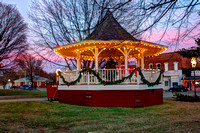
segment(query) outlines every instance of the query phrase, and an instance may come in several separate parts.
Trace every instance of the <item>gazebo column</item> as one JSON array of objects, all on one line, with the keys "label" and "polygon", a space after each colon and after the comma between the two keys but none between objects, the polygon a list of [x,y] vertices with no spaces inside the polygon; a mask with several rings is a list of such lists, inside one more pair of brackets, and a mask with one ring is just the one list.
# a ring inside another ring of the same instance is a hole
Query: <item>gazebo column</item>
[{"label": "gazebo column", "polygon": [[127,76],[128,72],[127,68],[128,70],[128,57],[130,50],[128,53],[128,51],[125,47],[124,50],[122,50],[119,48],[118,50],[124,55],[124,59],[125,67],[125,76]]},{"label": "gazebo column", "polygon": [[138,54],[137,63],[137,67],[140,67],[140,54]]},{"label": "gazebo column", "polygon": [[98,65],[99,65],[98,61],[99,51],[98,53],[98,48],[95,48],[95,54],[94,52],[95,62],[95,69],[98,70]]},{"label": "gazebo column", "polygon": [[81,53],[77,55],[77,70],[81,70]]},{"label": "gazebo column", "polygon": [[128,53],[127,49],[124,49],[124,55],[125,67],[125,73],[126,77],[127,75],[128,71],[127,73],[128,65]]},{"label": "gazebo column", "polygon": [[144,69],[144,55],[142,51],[141,56],[141,69]]},{"label": "gazebo column", "polygon": [[[137,67],[141,68],[140,67],[140,54],[138,54],[137,61]],[[140,82],[140,78],[139,71],[137,71],[137,83],[139,86]]]},{"label": "gazebo column", "polygon": [[118,69],[119,75],[119,79],[121,79],[122,75],[121,65],[123,56],[122,59],[120,55],[118,58],[118,63],[119,71]]}]

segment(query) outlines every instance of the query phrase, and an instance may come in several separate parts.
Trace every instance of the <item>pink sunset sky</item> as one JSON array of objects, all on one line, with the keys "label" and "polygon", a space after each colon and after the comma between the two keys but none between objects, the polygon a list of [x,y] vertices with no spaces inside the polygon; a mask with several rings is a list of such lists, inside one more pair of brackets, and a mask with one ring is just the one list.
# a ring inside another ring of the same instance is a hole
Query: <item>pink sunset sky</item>
[{"label": "pink sunset sky", "polygon": [[[177,51],[183,48],[187,49],[191,47],[197,47],[197,44],[195,42],[195,38],[193,38],[189,36],[184,38],[180,38],[179,41],[180,42],[177,42],[177,34],[177,30],[175,28],[174,30],[170,30],[166,32],[164,36],[163,37],[163,32],[161,31],[156,32],[150,35],[145,35],[147,36],[143,37],[143,40],[156,43],[163,45],[164,45],[168,46],[168,50],[165,52],[170,52]],[[179,44],[177,46],[177,43]]]}]

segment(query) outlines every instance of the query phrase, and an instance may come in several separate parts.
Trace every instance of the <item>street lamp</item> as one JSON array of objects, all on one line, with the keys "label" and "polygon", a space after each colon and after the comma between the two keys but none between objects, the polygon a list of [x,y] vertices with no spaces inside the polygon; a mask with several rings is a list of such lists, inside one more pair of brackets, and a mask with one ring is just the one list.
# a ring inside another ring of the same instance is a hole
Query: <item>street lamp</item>
[{"label": "street lamp", "polygon": [[191,60],[192,68],[194,68],[194,85],[195,97],[198,96],[196,94],[196,90],[195,77],[195,69],[197,62],[195,58],[193,56]]},{"label": "street lamp", "polygon": [[10,84],[12,83],[10,81],[12,80],[8,79],[8,87],[10,90],[11,86]]},{"label": "street lamp", "polygon": [[59,70],[58,68],[56,71],[56,84],[59,80],[59,72],[61,72],[60,68]]}]

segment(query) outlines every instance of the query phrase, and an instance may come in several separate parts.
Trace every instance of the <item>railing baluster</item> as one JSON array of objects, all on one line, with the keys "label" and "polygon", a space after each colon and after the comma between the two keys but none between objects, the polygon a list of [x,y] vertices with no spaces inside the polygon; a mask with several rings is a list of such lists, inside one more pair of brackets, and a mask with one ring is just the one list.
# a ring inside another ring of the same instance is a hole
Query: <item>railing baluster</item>
[{"label": "railing baluster", "polygon": [[119,81],[120,75],[120,69],[118,69],[118,77],[117,77]]},{"label": "railing baluster", "polygon": [[111,72],[109,72],[110,76],[110,80],[109,80],[111,83],[112,79],[112,70],[108,70]]},{"label": "railing baluster", "polygon": [[101,79],[103,79],[104,81],[103,74],[103,70],[101,70]]},{"label": "railing baluster", "polygon": [[117,77],[116,72],[116,70],[114,70],[115,74],[115,80],[113,81],[116,81],[116,75]]},{"label": "railing baluster", "polygon": [[88,85],[90,84],[90,80],[89,82],[90,78],[89,72],[87,72],[88,81]]},{"label": "railing baluster", "polygon": [[137,85],[141,84],[140,83],[140,80],[139,82],[140,78],[139,75],[139,71],[137,71]]},{"label": "railing baluster", "polygon": [[106,81],[108,81],[108,70],[106,70]]}]

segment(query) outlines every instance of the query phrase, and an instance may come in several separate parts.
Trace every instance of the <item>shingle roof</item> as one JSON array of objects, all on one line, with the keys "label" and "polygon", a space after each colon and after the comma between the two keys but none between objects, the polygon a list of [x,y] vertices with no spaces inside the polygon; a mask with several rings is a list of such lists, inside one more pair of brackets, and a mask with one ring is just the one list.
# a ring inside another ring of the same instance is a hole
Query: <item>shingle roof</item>
[{"label": "shingle roof", "polygon": [[108,11],[102,20],[96,25],[94,31],[84,40],[106,40],[104,41],[113,40],[128,40],[137,41],[137,39],[135,38],[124,29],[117,21],[113,16],[113,14],[109,11]]},{"label": "shingle roof", "polygon": [[[42,77],[35,75],[33,79],[35,81],[53,81],[47,78]],[[14,81],[16,82],[29,82],[31,80],[29,78],[25,77],[23,78],[21,78]]]},{"label": "shingle roof", "polygon": [[25,78],[21,78],[14,81],[22,82],[26,82],[30,81],[28,78],[24,77]]}]

